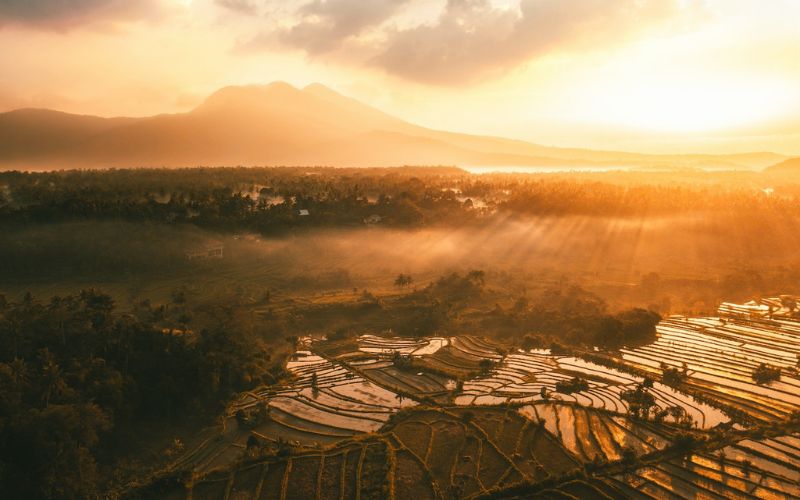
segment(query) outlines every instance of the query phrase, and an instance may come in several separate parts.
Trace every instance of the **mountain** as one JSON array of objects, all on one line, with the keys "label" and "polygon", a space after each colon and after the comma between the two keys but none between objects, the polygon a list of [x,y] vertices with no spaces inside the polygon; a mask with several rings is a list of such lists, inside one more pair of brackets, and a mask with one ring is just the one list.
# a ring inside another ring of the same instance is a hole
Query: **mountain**
[{"label": "mountain", "polygon": [[159,115],[145,118],[105,118],[76,115],[47,110],[25,109],[0,114],[0,168],[76,168],[162,166],[174,167],[204,165],[323,165],[356,166],[423,165],[514,166],[627,166],[652,167],[763,168],[786,158],[772,153],[755,153],[736,155],[650,155],[620,152],[547,147],[523,141],[432,130],[406,122],[318,84],[299,89],[280,81],[268,85],[226,87],[209,96],[201,105],[188,113]]},{"label": "mountain", "polygon": [[766,168],[764,171],[769,174],[780,174],[778,175],[787,174],[796,175],[800,174],[800,157],[793,157],[795,158],[790,158]]}]

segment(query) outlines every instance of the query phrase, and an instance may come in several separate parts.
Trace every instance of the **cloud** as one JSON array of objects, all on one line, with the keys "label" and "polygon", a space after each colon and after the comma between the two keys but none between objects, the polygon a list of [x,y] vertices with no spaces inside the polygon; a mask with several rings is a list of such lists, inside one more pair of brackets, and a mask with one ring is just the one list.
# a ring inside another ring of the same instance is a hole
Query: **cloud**
[{"label": "cloud", "polygon": [[577,46],[607,46],[621,41],[656,25],[673,23],[678,18],[695,11],[698,2],[682,2],[678,0],[617,0],[610,2],[603,0],[521,0],[518,8],[495,8],[489,0],[449,0],[436,22],[388,33],[386,45],[370,62],[391,73],[408,79],[437,84],[461,83],[505,71],[551,51]]},{"label": "cloud", "polygon": [[410,0],[313,0],[298,7],[294,13],[296,21],[293,25],[273,32],[262,33],[246,44],[247,48],[272,45],[276,43],[294,48],[300,49],[313,56],[332,52],[338,49],[349,38],[358,36],[365,32],[376,28],[395,14],[398,8]]},{"label": "cloud", "polygon": [[215,0],[216,4],[227,9],[246,15],[253,15],[257,14],[257,6],[253,1],[249,0]]},{"label": "cloud", "polygon": [[111,21],[140,19],[149,16],[159,9],[160,5],[159,0],[0,0],[0,26],[11,24],[45,28],[64,29],[88,23],[99,21]]}]

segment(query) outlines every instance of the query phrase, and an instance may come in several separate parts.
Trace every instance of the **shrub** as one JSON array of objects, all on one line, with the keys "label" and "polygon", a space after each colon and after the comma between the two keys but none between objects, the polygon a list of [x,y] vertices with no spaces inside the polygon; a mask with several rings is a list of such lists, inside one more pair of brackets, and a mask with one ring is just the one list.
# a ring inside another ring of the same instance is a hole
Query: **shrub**
[{"label": "shrub", "polygon": [[344,340],[348,338],[352,337],[352,332],[348,328],[344,327],[340,327],[333,332],[327,335],[327,339],[333,341]]},{"label": "shrub", "polygon": [[774,381],[779,380],[781,375],[781,369],[778,367],[774,367],[770,366],[765,363],[761,363],[758,367],[755,368],[752,374],[752,379],[759,385],[768,383]]},{"label": "shrub", "polygon": [[630,416],[638,418],[647,418],[651,410],[655,405],[655,398],[647,389],[643,384],[638,384],[635,389],[631,389],[624,391],[620,394],[621,399],[627,403],[628,403],[628,412]]},{"label": "shrub", "polygon": [[569,380],[565,381],[558,381],[555,386],[555,391],[561,393],[566,394],[570,394],[574,392],[579,392],[584,391],[589,389],[589,384],[587,380],[581,377],[577,376]]},{"label": "shrub", "polygon": [[401,370],[409,370],[413,368],[413,359],[411,355],[405,355],[398,351],[394,351],[392,359],[393,365],[397,368]]},{"label": "shrub", "polygon": [[675,387],[683,383],[688,375],[688,366],[684,363],[683,367],[680,370],[676,367],[671,367],[665,363],[663,361],[660,366],[662,373],[662,381],[666,386]]},{"label": "shrub", "polygon": [[524,337],[522,341],[522,345],[521,346],[523,350],[528,351],[535,348],[542,348],[543,344],[541,337],[534,335],[529,334]]}]

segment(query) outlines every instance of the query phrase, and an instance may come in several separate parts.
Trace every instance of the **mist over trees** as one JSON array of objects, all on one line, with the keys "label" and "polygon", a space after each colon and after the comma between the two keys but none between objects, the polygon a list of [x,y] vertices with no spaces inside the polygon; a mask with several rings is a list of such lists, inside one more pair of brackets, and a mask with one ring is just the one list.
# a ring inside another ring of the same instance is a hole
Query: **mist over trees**
[{"label": "mist over trees", "polygon": [[[305,227],[327,227],[362,223],[367,216],[380,215],[382,224],[399,227],[414,227],[426,224],[488,223],[505,216],[543,215],[646,216],[693,213],[714,214],[719,217],[744,217],[755,222],[758,213],[779,213],[784,217],[798,213],[799,184],[753,174],[718,174],[722,181],[714,185],[687,174],[651,174],[650,179],[639,173],[614,173],[568,177],[556,174],[533,176],[471,176],[456,168],[337,169],[297,168],[246,168],[153,170],[66,171],[38,173],[0,172],[0,224],[40,223],[89,219],[143,221],[174,223],[188,222],[202,227],[254,231],[267,234]],[[761,187],[781,184],[767,196]],[[298,217],[300,209],[309,212],[307,217]]]}]

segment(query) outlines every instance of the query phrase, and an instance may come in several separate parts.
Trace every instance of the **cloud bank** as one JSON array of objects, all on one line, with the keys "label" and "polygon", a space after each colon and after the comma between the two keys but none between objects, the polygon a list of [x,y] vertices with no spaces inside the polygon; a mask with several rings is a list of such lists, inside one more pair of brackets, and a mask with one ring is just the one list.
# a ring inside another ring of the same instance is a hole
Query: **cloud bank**
[{"label": "cloud bank", "polygon": [[252,0],[215,0],[216,4],[222,7],[242,14],[251,15],[256,15],[258,11],[257,5]]},{"label": "cloud bank", "polygon": [[[340,58],[368,53],[366,60],[348,61],[374,66],[405,79],[427,83],[449,85],[495,76],[548,53],[579,47],[608,46],[623,42],[655,27],[679,28],[703,10],[700,0],[535,0],[520,0],[518,4],[505,8],[495,6],[490,0],[449,0],[436,18],[405,28],[393,27],[393,19],[398,9],[409,0],[315,0],[298,7],[295,12],[297,21],[287,28],[254,38],[249,48],[279,44],[301,50],[311,57],[334,54]],[[371,35],[366,49],[357,38],[364,34]]]},{"label": "cloud bank", "polygon": [[151,15],[161,7],[159,0],[0,0],[0,26],[7,25],[19,25],[32,27],[64,29],[99,21],[135,20]]},{"label": "cloud bank", "polygon": [[299,22],[278,34],[279,40],[288,45],[302,49],[311,55],[324,54],[338,49],[343,42],[381,24],[394,15],[399,7],[409,0],[315,0],[301,6],[296,13],[300,18]]}]

